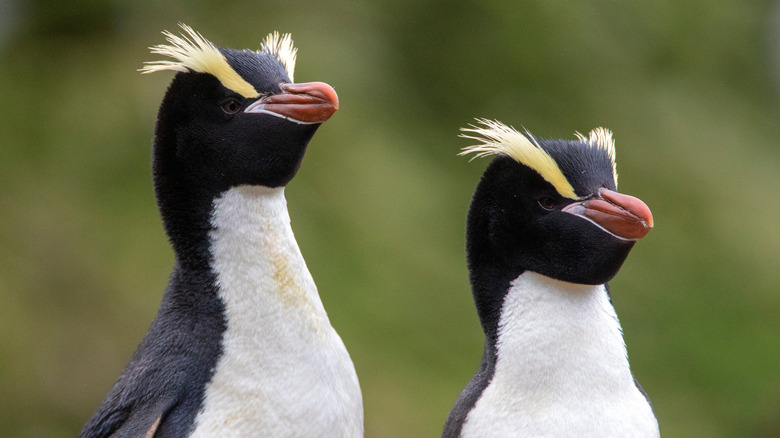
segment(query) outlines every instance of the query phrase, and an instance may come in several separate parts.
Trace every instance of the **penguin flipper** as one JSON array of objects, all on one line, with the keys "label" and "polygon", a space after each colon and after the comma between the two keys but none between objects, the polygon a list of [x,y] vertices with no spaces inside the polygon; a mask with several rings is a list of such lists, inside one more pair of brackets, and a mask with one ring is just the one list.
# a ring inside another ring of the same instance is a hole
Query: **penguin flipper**
[{"label": "penguin flipper", "polygon": [[106,438],[135,437],[153,438],[168,414],[176,404],[175,399],[160,399],[152,403],[141,404],[137,403],[120,403],[113,405],[107,403],[89,420],[80,433],[79,438]]},{"label": "penguin flipper", "polygon": [[119,406],[115,409],[107,410],[102,410],[94,414],[93,416],[83,428],[79,434],[79,438],[105,438],[111,436],[128,418],[130,414],[130,410],[128,406]]}]

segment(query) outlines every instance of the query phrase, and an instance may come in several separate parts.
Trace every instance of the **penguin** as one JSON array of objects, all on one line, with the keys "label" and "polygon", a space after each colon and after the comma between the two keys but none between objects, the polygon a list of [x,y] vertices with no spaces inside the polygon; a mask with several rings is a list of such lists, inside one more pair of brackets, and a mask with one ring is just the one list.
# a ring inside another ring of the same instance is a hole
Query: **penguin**
[{"label": "penguin", "polygon": [[542,437],[659,437],[659,427],[651,403],[631,372],[620,325],[611,301],[607,282],[615,276],[637,240],[645,236],[653,226],[652,214],[646,204],[637,198],[618,192],[614,141],[611,131],[599,127],[573,140],[541,139],[495,120],[477,119],[476,123],[462,129],[461,136],[478,142],[460,152],[478,157],[494,156],[477,185],[468,213],[466,239],[467,262],[474,301],[486,340],[481,365],[457,399],[445,425],[443,438]]},{"label": "penguin", "polygon": [[330,323],[292,231],[284,190],[297,173],[312,135],[338,108],[338,96],[332,87],[321,82],[293,83],[296,52],[290,35],[269,34],[258,51],[221,48],[188,26],[181,24],[181,36],[164,31],[169,43],[152,47],[152,52],[173,59],[148,63],[141,72],[176,71],[159,109],[153,144],[152,163],[155,194],[165,230],[175,254],[175,264],[156,317],[118,380],[79,434],[82,438],[113,437],[363,437],[362,395],[354,366],[343,342]]}]

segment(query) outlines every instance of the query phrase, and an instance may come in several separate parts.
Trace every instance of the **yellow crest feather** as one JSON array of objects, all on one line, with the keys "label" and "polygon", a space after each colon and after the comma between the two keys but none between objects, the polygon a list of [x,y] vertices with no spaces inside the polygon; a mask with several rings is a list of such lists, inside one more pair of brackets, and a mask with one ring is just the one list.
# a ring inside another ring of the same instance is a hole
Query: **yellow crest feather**
[{"label": "yellow crest feather", "polygon": [[562,172],[555,160],[537,144],[533,137],[524,135],[513,128],[498,121],[485,119],[476,119],[481,126],[471,125],[467,128],[461,128],[461,137],[476,140],[482,143],[476,145],[465,147],[459,155],[465,155],[471,153],[475,154],[474,158],[494,155],[505,155],[534,170],[554,187],[561,196],[572,199],[577,199],[574,189]]},{"label": "yellow crest feather", "polygon": [[597,127],[589,132],[588,138],[578,132],[575,133],[579,140],[588,144],[591,146],[605,151],[611,160],[613,177],[616,186],[617,188],[618,176],[616,166],[616,160],[615,145],[613,135],[609,129],[601,127]]},{"label": "yellow crest feather", "polygon": [[294,73],[297,54],[297,50],[294,46],[291,35],[287,33],[281,35],[277,32],[273,32],[266,36],[261,45],[261,51],[277,58],[284,66],[287,72],[291,82],[294,82]]},{"label": "yellow crest feather", "polygon": [[194,71],[213,75],[227,88],[236,92],[247,98],[259,97],[260,93],[231,67],[222,53],[218,50],[216,46],[190,27],[182,23],[178,23],[187,35],[177,36],[167,31],[162,32],[170,44],[150,47],[151,53],[171,57],[176,61],[161,61],[145,62],[146,66],[139,70],[144,74],[168,70],[180,72]]}]

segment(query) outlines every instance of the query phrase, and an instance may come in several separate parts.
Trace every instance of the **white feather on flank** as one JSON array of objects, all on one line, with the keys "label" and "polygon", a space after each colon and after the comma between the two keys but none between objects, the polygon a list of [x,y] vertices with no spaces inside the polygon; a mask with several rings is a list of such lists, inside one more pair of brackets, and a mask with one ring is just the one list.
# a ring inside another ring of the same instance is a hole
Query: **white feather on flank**
[{"label": "white feather on flank", "polygon": [[176,59],[172,61],[164,60],[159,61],[145,62],[146,66],[138,70],[145,74],[167,70],[181,72],[192,71],[214,75],[225,87],[238,93],[247,98],[251,98],[260,96],[256,89],[236,72],[229,64],[224,56],[216,46],[186,24],[180,23],[179,25],[187,35],[178,36],[167,31],[163,32],[170,45],[163,44],[150,47],[151,53],[170,57]]},{"label": "white feather on flank", "polygon": [[526,136],[512,127],[495,120],[481,119],[475,119],[481,126],[470,125],[466,128],[461,128],[462,133],[460,137],[479,141],[482,143],[463,148],[459,155],[474,153],[474,158],[495,155],[505,155],[534,170],[554,187],[561,196],[572,199],[577,199],[574,189],[562,172],[556,161],[538,144],[526,129]]},{"label": "white feather on flank", "polygon": [[294,73],[297,54],[297,50],[294,45],[291,35],[287,33],[281,35],[277,32],[271,32],[263,41],[261,47],[261,51],[265,53],[276,57],[284,66],[287,72],[291,82],[294,82]]}]

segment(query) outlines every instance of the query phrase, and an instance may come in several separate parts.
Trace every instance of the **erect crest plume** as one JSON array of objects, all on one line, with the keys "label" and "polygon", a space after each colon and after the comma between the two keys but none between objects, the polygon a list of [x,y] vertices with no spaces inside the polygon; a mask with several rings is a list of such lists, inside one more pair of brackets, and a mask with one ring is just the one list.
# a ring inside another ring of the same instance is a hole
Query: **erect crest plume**
[{"label": "erect crest plume", "polygon": [[498,121],[485,119],[476,119],[481,126],[471,125],[467,128],[461,128],[461,137],[480,141],[481,144],[465,147],[459,155],[465,155],[469,153],[475,153],[475,158],[496,155],[505,155],[534,170],[554,187],[561,196],[573,199],[577,198],[574,189],[565,176],[556,162],[536,141],[527,131],[528,136],[524,135],[513,128]]},{"label": "erect crest plume", "polygon": [[223,85],[247,98],[252,98],[260,95],[255,88],[237,73],[229,64],[224,56],[216,46],[190,27],[180,22],[179,26],[185,31],[187,35],[177,36],[167,31],[163,32],[170,45],[158,45],[150,47],[151,53],[167,56],[175,59],[175,61],[160,61],[146,62],[146,66],[139,70],[143,73],[149,73],[168,70],[182,72],[192,71],[211,74],[219,80]]},{"label": "erect crest plume", "polygon": [[[219,80],[223,85],[247,98],[253,98],[261,95],[256,89],[232,68],[225,57],[216,46],[190,27],[180,22],[179,26],[183,29],[185,34],[179,36],[167,31],[162,32],[170,44],[150,47],[151,53],[172,57],[173,61],[164,60],[160,61],[145,62],[146,66],[139,70],[143,73],[149,73],[168,70],[182,72],[192,71],[211,74]],[[275,32],[270,34],[265,38],[259,51],[275,57],[283,64],[292,82],[296,56],[296,50],[289,34],[280,35]]]},{"label": "erect crest plume", "polygon": [[[480,126],[470,125],[466,128],[461,128],[461,137],[476,140],[481,144],[465,147],[459,155],[474,153],[474,158],[496,155],[504,155],[534,170],[544,179],[552,185],[561,196],[571,199],[578,198],[572,185],[568,180],[555,160],[537,141],[526,129],[525,135],[517,130],[498,121],[485,119],[475,119]],[[604,128],[596,128],[590,132],[588,139],[579,133],[575,133],[582,143],[605,151],[611,160],[614,180],[617,184],[614,142],[610,131]]]},{"label": "erect crest plume", "polygon": [[261,51],[268,54],[276,57],[284,66],[291,81],[294,81],[294,74],[297,50],[294,46],[290,33],[280,35],[278,32],[273,32],[266,36],[261,45]]},{"label": "erect crest plume", "polygon": [[576,131],[575,134],[579,140],[590,145],[591,146],[605,151],[611,160],[613,177],[616,187],[618,180],[618,176],[616,168],[616,163],[615,146],[612,132],[608,128],[598,127],[590,131],[588,138]]}]

